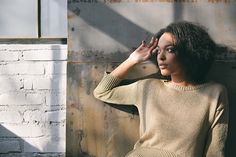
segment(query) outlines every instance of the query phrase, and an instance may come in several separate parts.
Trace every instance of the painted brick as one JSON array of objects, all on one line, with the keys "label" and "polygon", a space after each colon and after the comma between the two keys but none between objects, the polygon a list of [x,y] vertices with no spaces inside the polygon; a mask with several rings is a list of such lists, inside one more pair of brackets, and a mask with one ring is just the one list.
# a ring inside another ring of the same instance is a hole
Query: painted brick
[{"label": "painted brick", "polygon": [[19,54],[20,56],[19,52],[8,52],[8,50],[6,49],[2,50],[1,48],[0,51],[0,61],[5,61],[3,62],[10,61],[15,61],[19,60]]},{"label": "painted brick", "polygon": [[65,105],[66,103],[66,94],[64,93],[49,93],[47,94],[46,95],[46,105],[50,106],[59,105]]},{"label": "painted brick", "polygon": [[62,46],[56,45],[55,45],[50,48],[52,49],[47,49],[43,50],[41,49],[39,53],[39,50],[25,51],[23,53],[23,59],[26,60],[42,60],[40,61],[44,60],[48,60],[46,61],[53,60],[51,61],[56,60],[67,60],[67,49],[63,49]]},{"label": "painted brick", "polygon": [[49,63],[45,64],[45,73],[50,75],[61,74],[66,74],[67,66],[67,62],[65,61],[59,61],[61,62],[55,61],[57,62],[53,61],[55,62],[51,61],[53,62],[47,62]]},{"label": "painted brick", "polygon": [[66,117],[66,111],[64,110],[59,110],[57,111],[47,111],[46,113],[47,117],[47,121],[54,122],[58,122],[65,121]]},{"label": "painted brick", "polygon": [[20,74],[24,75],[25,74],[30,75],[28,74],[40,75],[44,74],[44,67],[42,63],[38,62],[39,63],[35,63],[29,62],[30,63],[22,62],[18,62],[16,63],[9,63],[4,65],[0,65],[0,75],[13,75]]},{"label": "painted brick", "polygon": [[45,111],[35,110],[31,110],[25,111],[23,117],[25,122],[44,122],[42,123],[49,122],[47,123],[52,122],[61,122],[66,120],[66,113],[65,109],[61,109],[63,110],[53,111]]},{"label": "painted brick", "polygon": [[0,140],[0,153],[5,153],[14,152],[14,153],[18,152],[22,152],[20,145],[20,141],[18,140]]},{"label": "painted brick", "polygon": [[24,84],[23,82],[24,86],[24,89],[32,90],[33,88],[33,79],[31,78],[24,78],[24,82],[23,80]]},{"label": "painted brick", "polygon": [[33,94],[29,93],[31,94],[19,93],[7,93],[5,94],[1,94],[0,97],[0,105],[30,105],[35,104],[33,105],[38,105],[43,103],[43,96],[40,94]]},{"label": "painted brick", "polygon": [[65,152],[65,147],[66,149],[65,143],[65,139],[63,138],[44,137],[43,137],[41,137],[36,139],[34,138],[25,138],[24,141],[24,152],[39,152],[37,151],[46,152]]},{"label": "painted brick", "polygon": [[44,135],[47,136],[59,138],[64,138],[65,140],[66,136],[66,132],[65,123],[61,123],[57,125],[50,125],[46,127],[45,126]]},{"label": "painted brick", "polygon": [[38,93],[30,93],[26,94],[26,101],[31,104],[37,104],[35,105],[40,104],[44,103],[43,95],[42,95]]},{"label": "painted brick", "polygon": [[45,152],[47,153],[41,152],[27,152],[25,153],[12,153],[4,154],[0,154],[0,157],[63,157],[67,156],[65,154],[65,152],[55,152],[57,153],[53,152]]},{"label": "painted brick", "polygon": [[23,118],[20,114],[19,112],[15,111],[0,111],[0,116],[1,114],[0,119],[0,123],[21,123],[23,122]]},{"label": "painted brick", "polygon": [[37,79],[33,81],[33,89],[58,89],[65,90],[66,88],[66,75],[57,75],[59,76],[54,75],[53,78],[43,78]]},{"label": "painted brick", "polygon": [[6,124],[5,123],[0,125],[0,133],[1,131],[0,137],[8,138],[12,138],[21,137],[21,138],[26,137],[39,137],[44,135],[43,131],[45,127],[37,125],[23,124],[20,125]]},{"label": "painted brick", "polygon": [[[66,110],[64,109],[60,110],[52,111],[47,111],[31,110],[25,111],[23,117],[25,122],[44,122],[42,123],[49,122],[47,123],[52,122],[62,122],[66,120]],[[1,123],[1,118],[0,121]]]},{"label": "painted brick", "polygon": [[11,91],[15,91],[20,90],[23,86],[23,81],[22,83],[21,78],[15,77],[0,77],[1,86],[0,87],[0,93],[3,93]]},{"label": "painted brick", "polygon": [[24,112],[23,117],[25,122],[39,122],[44,120],[45,119],[45,115],[42,114],[42,111],[38,110],[28,110]]},{"label": "painted brick", "polygon": [[52,50],[63,50],[61,51],[65,50],[66,52],[67,48],[67,45],[63,44],[1,44],[1,50],[8,50],[9,52],[14,51],[14,52],[21,51],[35,51]]},{"label": "painted brick", "polygon": [[[65,106],[66,100],[66,82],[67,60],[67,45],[59,45],[35,44],[31,45],[15,44],[17,45],[10,44],[8,45],[1,45],[0,52],[0,82],[2,82],[0,89],[0,148],[0,153],[5,152],[4,157],[23,156],[30,157],[35,156],[57,156],[59,153],[61,157],[66,155],[60,152],[65,152],[65,130],[66,109],[61,106]],[[5,139],[4,143],[1,139]]]}]

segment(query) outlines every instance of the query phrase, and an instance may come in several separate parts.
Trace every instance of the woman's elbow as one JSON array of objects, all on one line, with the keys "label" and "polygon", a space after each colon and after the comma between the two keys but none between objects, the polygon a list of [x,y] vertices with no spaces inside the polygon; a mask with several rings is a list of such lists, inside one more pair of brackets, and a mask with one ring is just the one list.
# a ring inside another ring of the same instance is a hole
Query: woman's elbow
[{"label": "woman's elbow", "polygon": [[99,98],[101,94],[100,92],[99,92],[95,89],[94,88],[93,95],[94,97],[98,99],[99,99]]}]

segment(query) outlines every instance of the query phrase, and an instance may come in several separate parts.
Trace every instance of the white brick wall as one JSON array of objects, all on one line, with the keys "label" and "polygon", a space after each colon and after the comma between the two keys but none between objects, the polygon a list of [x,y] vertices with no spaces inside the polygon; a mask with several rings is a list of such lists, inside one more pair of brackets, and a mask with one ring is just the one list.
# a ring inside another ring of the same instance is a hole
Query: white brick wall
[{"label": "white brick wall", "polygon": [[66,102],[66,82],[67,50],[67,46],[58,44],[53,45],[41,44],[29,45],[31,44],[19,44],[11,45],[0,45],[0,83],[1,81],[0,91],[0,156],[34,156],[38,152],[42,156],[64,156],[65,151]]},{"label": "white brick wall", "polygon": [[18,140],[0,140],[0,147],[1,145],[0,150],[1,153],[18,152],[21,152],[20,141]]}]

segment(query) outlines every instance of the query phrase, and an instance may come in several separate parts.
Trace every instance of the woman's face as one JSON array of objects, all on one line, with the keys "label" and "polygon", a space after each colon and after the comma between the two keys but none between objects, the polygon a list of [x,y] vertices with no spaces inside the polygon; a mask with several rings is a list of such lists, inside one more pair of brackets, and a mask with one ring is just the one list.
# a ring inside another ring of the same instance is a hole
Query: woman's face
[{"label": "woman's face", "polygon": [[160,71],[163,76],[178,75],[183,74],[183,70],[177,58],[177,56],[175,50],[175,46],[176,40],[174,36],[170,33],[165,32],[159,39],[157,49],[157,60]]}]

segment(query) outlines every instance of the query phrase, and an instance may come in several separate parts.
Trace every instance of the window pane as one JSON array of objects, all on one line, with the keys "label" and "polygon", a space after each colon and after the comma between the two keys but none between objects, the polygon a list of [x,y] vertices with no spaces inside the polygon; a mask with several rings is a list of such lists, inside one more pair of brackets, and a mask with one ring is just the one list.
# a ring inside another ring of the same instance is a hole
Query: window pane
[{"label": "window pane", "polygon": [[67,38],[67,0],[41,0],[41,37],[44,38]]},{"label": "window pane", "polygon": [[38,36],[38,8],[37,10],[38,1],[36,0],[0,0],[0,38],[37,38]]}]

